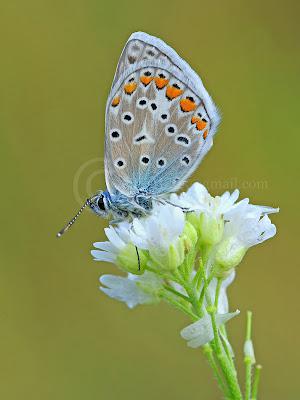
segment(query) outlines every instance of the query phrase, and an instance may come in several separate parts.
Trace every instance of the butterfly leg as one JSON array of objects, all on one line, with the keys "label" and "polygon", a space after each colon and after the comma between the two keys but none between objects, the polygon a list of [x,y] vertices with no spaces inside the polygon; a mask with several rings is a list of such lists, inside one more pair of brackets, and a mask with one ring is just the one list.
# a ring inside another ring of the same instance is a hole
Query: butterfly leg
[{"label": "butterfly leg", "polygon": [[138,269],[140,272],[140,257],[139,252],[137,246],[135,246],[137,256],[138,262]]},{"label": "butterfly leg", "polygon": [[173,203],[165,199],[160,199],[156,198],[155,200],[159,203],[163,205],[166,204],[168,204],[181,209],[183,212],[187,213],[196,211],[196,209],[190,209],[186,207],[183,207],[179,205]]}]

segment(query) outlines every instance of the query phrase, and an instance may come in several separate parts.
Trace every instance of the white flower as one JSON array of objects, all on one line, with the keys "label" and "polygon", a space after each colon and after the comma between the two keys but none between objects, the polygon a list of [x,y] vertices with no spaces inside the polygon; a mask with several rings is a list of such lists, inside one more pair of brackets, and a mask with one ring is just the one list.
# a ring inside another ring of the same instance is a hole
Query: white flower
[{"label": "white flower", "polygon": [[120,222],[117,227],[109,227],[104,229],[106,235],[109,241],[101,242],[96,242],[92,245],[96,248],[100,250],[92,250],[91,253],[93,256],[95,261],[104,261],[108,262],[115,263],[120,252],[126,248],[127,244],[131,242],[130,236],[130,232],[131,224],[127,222]]},{"label": "white flower", "polygon": [[133,228],[130,235],[133,242],[137,247],[149,251],[150,256],[154,262],[164,269],[172,270],[178,267],[184,260],[184,244],[180,237],[183,232],[185,225],[185,216],[183,212],[180,208],[169,205],[157,205],[154,208],[150,216],[140,220],[134,219],[133,224]]},{"label": "white flower", "polygon": [[137,246],[137,247],[148,250],[152,248],[158,247],[163,250],[168,250],[171,244],[175,244],[183,230],[184,229],[185,219],[183,211],[180,208],[168,205],[157,205],[155,206],[151,215],[141,220],[137,219],[134,219],[133,224],[133,230],[131,237]]},{"label": "white flower", "polygon": [[[189,347],[196,348],[203,345],[208,343],[213,340],[214,336],[213,328],[212,327],[211,318],[209,314],[205,314],[204,317],[192,324],[184,328],[181,332],[181,336],[186,340]],[[229,320],[239,314],[239,310],[232,313],[220,314],[216,313],[216,322],[217,328],[224,324]]]},{"label": "white flower", "polygon": [[225,192],[222,196],[218,196],[214,197],[210,195],[206,188],[198,182],[196,182],[189,188],[187,192],[184,192],[180,195],[172,194],[170,198],[171,203],[179,205],[182,207],[187,208],[191,210],[195,210],[196,213],[206,213],[216,217],[219,217],[226,214],[232,207],[238,198],[239,196],[239,191],[236,189],[231,195],[229,192]]},{"label": "white flower", "polygon": [[264,241],[272,237],[276,234],[276,229],[275,225],[271,223],[267,213],[271,213],[278,212],[278,209],[274,209],[269,207],[250,205],[248,199],[244,199],[233,207],[226,215],[227,222],[225,224],[224,232],[222,240],[217,247],[215,255],[215,260],[218,266],[219,270],[227,271],[236,266],[240,263],[247,250],[251,247]]},{"label": "white flower", "polygon": [[188,216],[188,220],[194,225],[199,235],[199,243],[202,245],[213,245],[219,242],[222,238],[224,226],[224,216],[232,207],[239,195],[238,189],[231,194],[229,192],[225,192],[222,196],[218,196],[214,197],[210,195],[205,187],[199,183],[194,183],[186,193],[183,193],[179,196],[173,194],[170,198],[171,202],[194,211],[195,212]]},{"label": "white flower", "polygon": [[248,248],[264,241],[272,237],[276,234],[276,228],[274,224],[272,224],[267,214],[275,213],[279,211],[279,209],[268,207],[249,204],[249,199],[245,199],[234,206],[226,216],[228,221],[225,225],[224,235],[224,239],[234,236],[247,248]]},{"label": "white flower", "polygon": [[129,308],[132,308],[139,304],[153,304],[159,302],[159,298],[158,293],[162,286],[163,281],[153,273],[146,271],[143,275],[139,276],[135,275],[129,273],[127,277],[124,277],[112,275],[103,275],[99,278],[101,283],[107,287],[100,287],[100,289],[110,297],[126,303]]},{"label": "white flower", "polygon": [[106,236],[108,237],[109,241],[103,242],[97,242],[93,245],[100,250],[92,250],[91,253],[96,261],[104,261],[111,262],[119,266],[122,270],[136,274],[142,274],[144,271],[149,257],[142,251],[138,251],[131,239],[130,234],[132,225],[127,222],[122,222],[116,227],[109,226],[111,227],[105,229]]}]

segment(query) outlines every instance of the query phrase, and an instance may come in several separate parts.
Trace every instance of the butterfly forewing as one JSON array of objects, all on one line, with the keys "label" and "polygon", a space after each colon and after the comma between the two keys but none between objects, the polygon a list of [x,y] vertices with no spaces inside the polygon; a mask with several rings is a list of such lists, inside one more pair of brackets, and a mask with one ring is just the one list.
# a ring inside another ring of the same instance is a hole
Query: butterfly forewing
[{"label": "butterfly forewing", "polygon": [[[178,188],[197,166],[211,145],[218,118],[216,110],[200,79],[175,52],[161,41],[143,33],[144,41],[133,39],[129,41],[123,52],[118,66],[114,84],[108,100],[106,116],[106,145],[105,162],[107,187],[111,191],[117,190],[129,197],[142,193],[153,196],[173,191]],[[162,52],[158,45],[162,47],[168,55]],[[199,85],[199,92],[195,89]]]}]

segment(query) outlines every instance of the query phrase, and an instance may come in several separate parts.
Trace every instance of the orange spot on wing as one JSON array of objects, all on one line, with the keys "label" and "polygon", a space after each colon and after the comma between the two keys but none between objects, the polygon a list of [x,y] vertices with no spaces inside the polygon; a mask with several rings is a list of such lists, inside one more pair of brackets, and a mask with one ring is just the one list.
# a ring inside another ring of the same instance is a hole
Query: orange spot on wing
[{"label": "orange spot on wing", "polygon": [[183,90],[177,88],[173,86],[168,86],[166,90],[166,97],[170,100],[171,100],[179,96],[183,93]]},{"label": "orange spot on wing", "polygon": [[203,132],[203,139],[206,139],[208,135],[209,131],[208,133],[208,130],[205,130],[204,134]]},{"label": "orange spot on wing", "polygon": [[207,123],[207,122],[204,121],[199,118],[194,116],[193,118],[192,116],[191,122],[192,124],[196,124],[197,130],[202,130],[206,127]]},{"label": "orange spot on wing", "polygon": [[156,86],[159,90],[160,89],[164,88],[169,82],[169,80],[164,78],[156,77],[155,76],[155,80]]},{"label": "orange spot on wing", "polygon": [[207,123],[204,121],[201,120],[196,123],[197,129],[198,130],[202,130],[206,127]]},{"label": "orange spot on wing", "polygon": [[118,105],[120,102],[120,96],[116,96],[118,97],[115,97],[112,101],[111,105],[114,107],[118,106]]},{"label": "orange spot on wing", "polygon": [[140,77],[140,81],[146,86],[153,80],[153,77],[149,76],[146,76],[144,75]]},{"label": "orange spot on wing", "polygon": [[124,86],[124,89],[125,93],[131,95],[135,90],[137,86],[137,83],[133,82],[129,83]]},{"label": "orange spot on wing", "polygon": [[195,110],[196,106],[196,103],[192,100],[188,98],[187,98],[180,100],[180,106],[182,111],[185,112],[189,112]]}]

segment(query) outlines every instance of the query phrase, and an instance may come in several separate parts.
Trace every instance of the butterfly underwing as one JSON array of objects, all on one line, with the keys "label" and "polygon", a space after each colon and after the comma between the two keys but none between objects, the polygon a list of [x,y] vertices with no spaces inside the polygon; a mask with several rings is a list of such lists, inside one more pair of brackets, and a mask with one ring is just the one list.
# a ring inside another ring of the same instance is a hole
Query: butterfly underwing
[{"label": "butterfly underwing", "polygon": [[142,216],[150,212],[155,201],[163,201],[165,195],[178,190],[197,167],[214,142],[213,138],[220,120],[218,111],[199,77],[188,64],[170,47],[160,39],[141,32],[136,32],[131,35],[122,51],[106,106],[105,125],[105,177],[107,189],[89,198],[70,223],[58,234],[60,235],[71,226],[78,216],[87,205],[99,216],[112,216],[115,221]]}]

